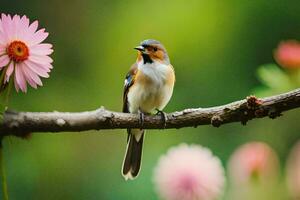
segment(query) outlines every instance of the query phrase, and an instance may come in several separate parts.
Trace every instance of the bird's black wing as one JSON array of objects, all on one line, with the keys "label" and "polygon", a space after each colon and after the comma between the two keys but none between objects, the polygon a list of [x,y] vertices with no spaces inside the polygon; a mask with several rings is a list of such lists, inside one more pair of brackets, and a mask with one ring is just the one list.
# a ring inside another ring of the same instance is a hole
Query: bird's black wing
[{"label": "bird's black wing", "polygon": [[128,98],[127,96],[130,88],[133,84],[135,80],[135,76],[137,72],[137,64],[135,64],[137,63],[133,64],[126,76],[125,81],[123,95],[123,110],[121,110],[125,113],[129,113],[129,107]]}]

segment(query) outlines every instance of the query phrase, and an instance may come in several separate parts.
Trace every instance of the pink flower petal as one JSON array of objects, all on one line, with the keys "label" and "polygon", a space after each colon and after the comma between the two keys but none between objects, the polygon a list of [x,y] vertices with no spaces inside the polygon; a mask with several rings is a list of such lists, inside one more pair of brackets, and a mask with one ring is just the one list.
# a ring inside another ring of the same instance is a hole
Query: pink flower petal
[{"label": "pink flower petal", "polygon": [[0,30],[0,45],[4,45],[5,38],[4,33],[3,34]]},{"label": "pink flower petal", "polygon": [[19,92],[19,88],[18,84],[16,80],[16,78],[14,78],[14,83],[16,91]]},{"label": "pink flower petal", "polygon": [[24,63],[25,65],[26,66],[22,69],[27,72],[26,73],[36,84],[41,86],[43,85],[42,82],[37,74],[33,71]]},{"label": "pink flower petal", "polygon": [[40,65],[29,61],[25,61],[26,66],[32,70],[34,72],[40,76],[46,78],[50,77],[49,76],[48,72],[50,72],[50,70],[48,69],[43,68],[43,65]]},{"label": "pink flower petal", "polygon": [[26,93],[27,91],[27,87],[24,75],[21,68],[19,64],[16,64],[15,71],[15,79],[18,86],[21,90],[22,91]]},{"label": "pink flower petal", "polygon": [[21,65],[20,63],[20,67],[19,65],[21,71],[22,71],[24,76],[26,80],[29,84],[31,86],[36,89],[37,87],[37,85],[35,81],[31,78],[31,73],[33,73],[29,70],[27,70],[27,66],[23,63]]},{"label": "pink flower petal", "polygon": [[9,57],[6,55],[4,55],[0,57],[0,68],[1,68],[8,65],[10,61]]},{"label": "pink flower petal", "polygon": [[34,55],[45,55],[43,56],[49,55],[53,53],[52,45],[50,44],[38,44],[36,45],[31,47],[31,54]]},{"label": "pink flower petal", "polygon": [[24,32],[25,31],[28,29],[29,25],[29,20],[24,14],[20,20],[19,27],[20,25],[20,29],[19,32],[20,30],[20,34],[21,36]]},{"label": "pink flower petal", "polygon": [[31,37],[30,36],[29,32],[28,34],[29,23],[29,19],[24,15],[20,20],[18,28],[18,39],[22,41],[27,42],[27,38]]},{"label": "pink flower petal", "polygon": [[33,46],[38,44],[42,42],[48,37],[49,33],[45,32],[45,29],[40,29],[42,30],[37,31],[32,37],[29,41],[30,46]]},{"label": "pink flower petal", "polygon": [[38,27],[38,21],[37,20],[35,21],[29,26],[28,31],[30,34],[34,34],[36,31]]},{"label": "pink flower petal", "polygon": [[26,41],[27,42],[29,42],[32,37],[36,31],[38,27],[38,21],[34,21],[29,27],[30,28],[25,29],[27,30],[23,32],[22,39]]},{"label": "pink flower petal", "polygon": [[5,42],[4,41],[5,39],[4,32],[2,24],[2,21],[0,17],[0,44],[4,45]]},{"label": "pink flower petal", "polygon": [[1,14],[0,23],[0,43],[3,44],[4,44],[5,40],[7,40],[5,31],[3,27],[3,15],[5,14]]},{"label": "pink flower petal", "polygon": [[53,62],[52,58],[51,58],[48,56],[40,56],[30,55],[29,58],[29,60],[38,64],[48,64]]},{"label": "pink flower petal", "polygon": [[[33,64],[39,65],[37,66],[39,67],[46,71],[46,72],[50,72],[51,70],[52,68],[53,70],[53,66],[50,64],[38,64],[33,62]],[[32,61],[27,61],[27,63],[32,63]]]},{"label": "pink flower petal", "polygon": [[27,18],[24,14],[21,19],[21,24],[22,24],[24,28],[28,28],[29,26],[29,18]]},{"label": "pink flower petal", "polygon": [[6,49],[5,46],[0,44],[0,56],[6,53]]},{"label": "pink flower petal", "polygon": [[47,64],[49,65],[42,65],[50,69],[54,69],[53,68],[52,64]]},{"label": "pink flower petal", "polygon": [[14,64],[15,63],[11,62],[8,67],[6,71],[5,78],[4,82],[8,82],[10,78],[10,77],[12,74],[14,70]]},{"label": "pink flower petal", "polygon": [[7,16],[4,14],[1,15],[2,22],[2,26],[4,35],[6,40],[9,40],[11,38],[12,32],[12,20],[10,15],[7,15]]},{"label": "pink flower petal", "polygon": [[[50,70],[52,66],[51,64],[40,64],[32,63],[31,65],[39,69],[48,73],[52,70]],[[26,62],[29,63],[31,63],[31,61]]]},{"label": "pink flower petal", "polygon": [[11,37],[14,38],[18,38],[18,29],[20,20],[20,16],[18,15],[14,15],[12,19],[11,26],[12,26],[11,33]]}]

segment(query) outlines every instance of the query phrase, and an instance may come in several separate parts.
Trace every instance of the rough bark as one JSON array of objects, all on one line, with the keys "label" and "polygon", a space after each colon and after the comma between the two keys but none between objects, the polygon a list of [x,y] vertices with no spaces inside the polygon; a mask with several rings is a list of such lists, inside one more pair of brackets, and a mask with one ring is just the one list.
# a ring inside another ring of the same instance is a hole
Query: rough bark
[{"label": "rough bark", "polygon": [[143,124],[139,120],[139,115],[116,112],[107,110],[103,107],[93,111],[79,112],[17,112],[7,111],[4,115],[4,119],[0,126],[0,136],[13,135],[23,137],[29,133],[38,132],[77,132],[90,130],[111,129],[141,128],[146,129],[164,129],[190,127],[196,127],[200,125],[206,125],[210,124],[213,126],[218,127],[223,124],[235,122],[241,122],[244,126],[250,119],[268,117],[273,119],[282,115],[282,112],[300,107],[300,88],[287,93],[259,99],[251,95],[245,99],[231,103],[225,105],[207,108],[191,108],[167,114],[166,124],[160,115],[145,116]]}]

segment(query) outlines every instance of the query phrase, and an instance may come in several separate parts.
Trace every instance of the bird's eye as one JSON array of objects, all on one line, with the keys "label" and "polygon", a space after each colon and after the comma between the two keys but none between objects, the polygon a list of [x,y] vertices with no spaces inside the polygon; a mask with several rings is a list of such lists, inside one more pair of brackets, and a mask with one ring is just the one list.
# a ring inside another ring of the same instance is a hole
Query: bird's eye
[{"label": "bird's eye", "polygon": [[157,47],[154,47],[153,50],[156,51],[158,50]]}]

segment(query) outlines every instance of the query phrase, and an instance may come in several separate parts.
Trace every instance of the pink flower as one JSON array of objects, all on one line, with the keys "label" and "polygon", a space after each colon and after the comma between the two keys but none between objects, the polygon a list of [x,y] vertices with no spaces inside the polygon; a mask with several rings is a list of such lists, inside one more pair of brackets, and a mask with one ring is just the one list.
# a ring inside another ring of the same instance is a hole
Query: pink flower
[{"label": "pink flower", "polygon": [[265,181],[274,180],[278,173],[279,163],[277,157],[275,153],[267,144],[260,142],[252,142],[241,146],[234,152],[229,161],[228,169],[230,178],[231,178],[233,183],[238,184],[243,184],[251,182],[252,180]]},{"label": "pink flower", "polygon": [[287,162],[287,169],[286,167],[287,173],[287,182],[290,193],[295,199],[300,199],[300,142],[298,142],[292,149]]},{"label": "pink flower", "polygon": [[300,68],[300,44],[298,41],[294,40],[287,40],[289,41],[284,41],[280,43],[276,50],[274,52],[274,57],[277,62],[283,67],[291,69],[298,68]]},{"label": "pink flower", "polygon": [[53,52],[51,44],[41,43],[48,37],[48,33],[43,28],[37,31],[38,25],[38,21],[35,21],[31,24],[29,24],[29,19],[25,16],[16,15],[12,17],[9,15],[2,14],[0,20],[0,70],[5,74],[4,79],[0,81],[4,83],[8,83],[12,75],[16,90],[26,92],[27,90],[27,83],[33,87],[33,89],[43,85],[39,77],[47,78],[51,69],[53,68],[51,64],[54,61],[48,56]]},{"label": "pink flower", "polygon": [[217,157],[213,156],[210,150],[198,145],[190,145],[183,144],[172,148],[164,155],[160,158],[159,162],[154,171],[154,182],[161,197],[166,200],[213,200],[218,198],[223,193],[224,183],[225,183],[224,170],[220,161]]}]

